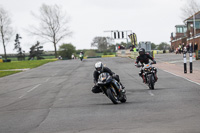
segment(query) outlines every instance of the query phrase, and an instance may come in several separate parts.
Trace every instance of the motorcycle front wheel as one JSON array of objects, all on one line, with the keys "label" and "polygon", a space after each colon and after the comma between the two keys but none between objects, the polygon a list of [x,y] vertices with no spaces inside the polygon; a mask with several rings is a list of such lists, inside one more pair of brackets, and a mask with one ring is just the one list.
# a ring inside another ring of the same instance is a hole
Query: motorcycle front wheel
[{"label": "motorcycle front wheel", "polygon": [[114,104],[118,104],[118,99],[114,92],[112,91],[110,90],[112,89],[107,89],[106,92],[109,98]]},{"label": "motorcycle front wheel", "polygon": [[122,100],[120,100],[121,103],[125,103],[127,100],[127,98],[125,94],[123,94],[123,96]]},{"label": "motorcycle front wheel", "polygon": [[153,75],[150,75],[149,78],[149,89],[154,90],[154,80]]}]

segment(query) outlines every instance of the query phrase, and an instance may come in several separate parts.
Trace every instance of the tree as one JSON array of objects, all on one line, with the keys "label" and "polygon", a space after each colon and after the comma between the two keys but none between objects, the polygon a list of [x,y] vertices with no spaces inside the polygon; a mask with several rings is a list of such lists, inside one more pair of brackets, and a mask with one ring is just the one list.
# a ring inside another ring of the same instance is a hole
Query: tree
[{"label": "tree", "polygon": [[95,50],[87,50],[84,54],[84,56],[87,56],[92,57],[96,56],[96,54]]},{"label": "tree", "polygon": [[154,50],[155,50],[156,46],[156,44],[152,43],[151,44],[151,49]]},{"label": "tree", "polygon": [[112,39],[109,37],[95,37],[93,40],[93,42],[91,44],[92,47],[97,47],[99,51],[102,51],[100,52],[107,50],[108,47],[111,43]]},{"label": "tree", "polygon": [[41,55],[42,55],[43,51],[44,50],[40,50],[44,47],[43,46],[39,46],[40,44],[40,43],[38,40],[37,43],[30,48],[30,53],[29,51],[30,54],[28,60],[33,60],[36,56],[37,58],[37,60],[44,59]]},{"label": "tree", "polygon": [[39,16],[34,14],[33,15],[38,21],[39,19],[40,24],[38,28],[36,27],[33,28],[33,31],[30,31],[31,33],[44,39],[48,42],[54,43],[53,44],[55,53],[55,57],[57,57],[57,47],[56,47],[59,42],[60,41],[66,37],[71,35],[72,33],[69,29],[67,24],[68,24],[69,19],[66,15],[58,5],[48,6],[50,5],[43,4],[40,8],[40,14]]},{"label": "tree", "polygon": [[[15,45],[14,50],[17,50],[18,54],[17,58],[18,56],[18,60],[21,60],[19,61],[24,60],[25,60],[25,51],[22,51],[22,48],[21,48],[19,39],[23,38],[18,35],[20,34],[16,34],[16,37],[14,47]],[[23,52],[23,53],[22,54],[22,52]]]},{"label": "tree", "polygon": [[200,4],[198,3],[194,0],[187,0],[187,2],[183,7],[182,9],[181,7],[182,13],[182,17],[184,20],[188,18],[189,17],[190,17],[196,13],[196,12],[200,11]]},{"label": "tree", "polygon": [[161,42],[163,43],[160,43],[157,49],[160,50],[169,50],[170,49],[170,45],[165,42]]},{"label": "tree", "polygon": [[116,45],[109,45],[109,48],[107,48],[111,51],[109,52],[115,52],[116,50]]},{"label": "tree", "polygon": [[76,47],[69,43],[70,44],[62,44],[59,48],[59,54],[64,58],[71,59],[71,55],[76,52]]},{"label": "tree", "polygon": [[10,40],[12,36],[13,32],[13,30],[11,26],[11,19],[8,12],[4,9],[1,7],[0,8],[0,42],[2,42],[4,50],[4,57],[7,61],[6,46]]}]

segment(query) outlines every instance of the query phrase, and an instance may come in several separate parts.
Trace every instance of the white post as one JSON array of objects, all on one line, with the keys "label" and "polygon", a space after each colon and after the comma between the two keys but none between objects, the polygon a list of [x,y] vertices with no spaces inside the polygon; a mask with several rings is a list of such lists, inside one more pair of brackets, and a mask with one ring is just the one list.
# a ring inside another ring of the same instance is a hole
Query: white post
[{"label": "white post", "polygon": [[189,54],[190,62],[190,73],[192,73],[192,52],[191,50]]},{"label": "white post", "polygon": [[183,54],[183,58],[184,68],[184,73],[187,73],[187,63],[186,56],[186,52],[184,50]]},{"label": "white post", "polygon": [[195,25],[195,13],[193,16],[193,24],[194,32],[194,36],[196,36],[196,32]]}]

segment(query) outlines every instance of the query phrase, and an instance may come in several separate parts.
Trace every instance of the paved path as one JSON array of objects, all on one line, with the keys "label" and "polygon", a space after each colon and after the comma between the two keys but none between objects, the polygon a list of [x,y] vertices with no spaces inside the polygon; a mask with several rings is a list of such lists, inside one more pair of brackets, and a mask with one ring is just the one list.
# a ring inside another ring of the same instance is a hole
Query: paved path
[{"label": "paved path", "polygon": [[[189,80],[198,84],[200,84],[200,60],[195,60],[193,57],[193,71],[194,72],[190,73],[189,62],[189,57],[187,57],[187,73],[184,73],[183,60],[183,56],[181,55],[177,55],[173,53],[169,54],[156,55],[156,60],[158,60],[156,65],[153,65],[156,67],[160,69],[164,70],[173,74],[180,77],[185,78],[188,80]],[[165,60],[164,58],[165,56]]]}]

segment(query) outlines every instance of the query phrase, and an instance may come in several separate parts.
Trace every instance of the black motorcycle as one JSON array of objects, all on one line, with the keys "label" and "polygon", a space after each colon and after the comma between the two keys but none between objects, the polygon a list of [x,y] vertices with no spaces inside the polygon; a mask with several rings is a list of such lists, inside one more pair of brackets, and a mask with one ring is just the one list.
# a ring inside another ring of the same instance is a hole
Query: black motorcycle
[{"label": "black motorcycle", "polygon": [[101,73],[99,76],[98,83],[97,83],[100,87],[105,95],[115,104],[118,104],[120,100],[121,103],[125,103],[127,99],[126,96],[127,95],[123,92],[122,91],[122,87],[119,83],[118,81],[111,77],[109,73],[103,72],[105,73]]},{"label": "black motorcycle", "polygon": [[143,82],[147,84],[149,88],[149,89],[153,90],[154,89],[155,81],[156,83],[155,77],[156,79],[155,75],[156,71],[155,67],[152,66],[153,63],[151,62],[147,64],[137,65],[137,67],[143,67],[141,68],[143,72],[142,79],[143,77]]}]

